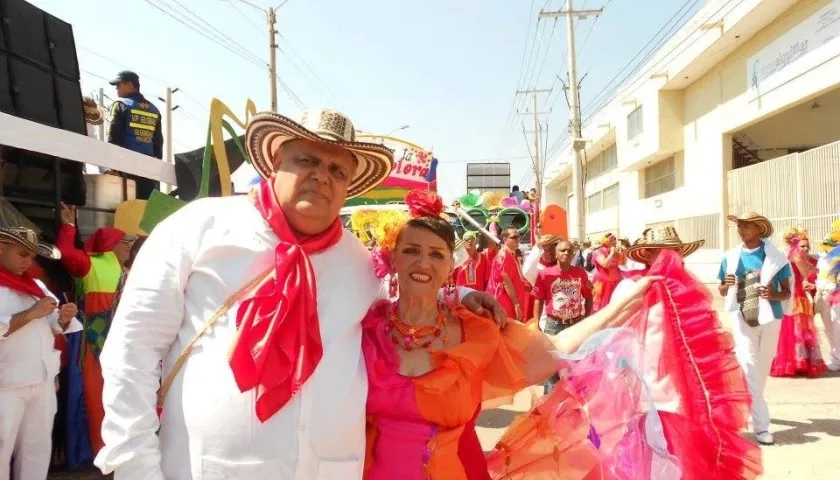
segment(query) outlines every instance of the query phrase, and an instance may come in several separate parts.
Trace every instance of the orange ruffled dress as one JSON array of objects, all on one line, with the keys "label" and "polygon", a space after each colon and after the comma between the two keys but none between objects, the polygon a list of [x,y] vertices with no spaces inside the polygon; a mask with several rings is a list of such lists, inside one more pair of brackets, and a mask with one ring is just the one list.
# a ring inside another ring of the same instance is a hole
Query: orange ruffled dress
[{"label": "orange ruffled dress", "polygon": [[475,421],[484,400],[509,396],[528,385],[526,369],[529,345],[535,345],[534,351],[546,351],[531,342],[538,339],[533,331],[514,321],[501,332],[492,321],[475,315],[458,306],[451,311],[460,321],[462,328],[462,343],[431,355],[433,370],[419,377],[402,376],[398,370],[399,360],[396,349],[387,332],[385,319],[392,302],[386,301],[373,306],[363,322],[363,349],[369,377],[367,453],[364,479],[373,480],[413,480],[428,479],[467,480],[490,479],[484,454],[475,430]]}]

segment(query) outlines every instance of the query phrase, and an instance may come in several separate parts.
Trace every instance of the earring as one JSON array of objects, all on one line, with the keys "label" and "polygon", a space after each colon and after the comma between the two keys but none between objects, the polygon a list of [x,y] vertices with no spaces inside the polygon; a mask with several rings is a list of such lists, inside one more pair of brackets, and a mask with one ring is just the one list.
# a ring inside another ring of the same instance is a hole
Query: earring
[{"label": "earring", "polygon": [[453,273],[450,273],[447,284],[445,290],[445,295],[447,298],[452,296],[454,295],[456,291],[456,287],[455,283],[456,283]]},{"label": "earring", "polygon": [[398,286],[397,277],[396,279],[397,274],[393,273],[390,278],[389,285],[389,295],[392,299],[393,298],[397,296]]}]

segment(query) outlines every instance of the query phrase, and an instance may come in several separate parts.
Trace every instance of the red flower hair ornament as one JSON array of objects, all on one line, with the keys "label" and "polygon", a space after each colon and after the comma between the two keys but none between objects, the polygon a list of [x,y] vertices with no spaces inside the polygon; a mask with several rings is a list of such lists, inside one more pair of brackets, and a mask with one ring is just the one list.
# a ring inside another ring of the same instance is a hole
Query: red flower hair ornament
[{"label": "red flower hair ornament", "polygon": [[441,197],[435,192],[427,190],[418,190],[420,189],[409,192],[405,199],[406,204],[412,217],[440,217],[444,210],[444,205]]}]

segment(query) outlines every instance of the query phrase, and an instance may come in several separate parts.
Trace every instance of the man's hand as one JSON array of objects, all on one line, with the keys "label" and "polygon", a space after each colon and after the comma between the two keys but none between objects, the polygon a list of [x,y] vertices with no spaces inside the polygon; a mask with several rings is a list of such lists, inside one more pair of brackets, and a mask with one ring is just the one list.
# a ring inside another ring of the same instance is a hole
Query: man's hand
[{"label": "man's hand", "polygon": [[507,322],[507,315],[503,308],[492,296],[485,292],[473,291],[462,298],[462,305],[470,311],[478,315],[483,315],[485,311],[490,311],[493,317],[494,321],[498,324],[500,328],[504,328]]},{"label": "man's hand", "polygon": [[57,302],[53,297],[46,297],[39,300],[27,310],[29,316],[33,319],[43,318],[51,314],[56,310]]},{"label": "man's hand", "polygon": [[759,286],[758,289],[759,296],[764,299],[771,300],[775,299],[775,293],[777,293],[770,288],[766,286]]},{"label": "man's hand", "polygon": [[736,284],[737,283],[737,279],[735,275],[733,274],[726,274],[724,278],[723,284],[727,286],[731,286]]},{"label": "man's hand", "polygon": [[516,319],[523,322],[524,318],[523,312],[521,306],[517,305],[513,308],[515,308],[515,310]]},{"label": "man's hand", "polygon": [[76,220],[76,207],[72,205],[69,205],[61,201],[60,206],[60,212],[61,220],[63,224],[75,224]]},{"label": "man's hand", "polygon": [[59,309],[59,324],[64,327],[75,317],[78,312],[78,309],[76,305],[72,303],[68,303],[63,305]]}]

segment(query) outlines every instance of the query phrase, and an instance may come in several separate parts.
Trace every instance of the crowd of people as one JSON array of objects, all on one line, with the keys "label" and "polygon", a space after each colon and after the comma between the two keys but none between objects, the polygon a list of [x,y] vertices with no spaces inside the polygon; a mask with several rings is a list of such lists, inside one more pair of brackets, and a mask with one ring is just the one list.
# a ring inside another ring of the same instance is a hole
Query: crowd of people
[{"label": "crowd of people", "polygon": [[[733,323],[733,336],[724,330],[705,286],[686,270],[684,259],[703,246],[703,240],[683,242],[673,227],[648,229],[632,244],[606,234],[595,248],[555,235],[542,235],[527,256],[517,255],[521,232],[510,227],[494,239],[482,232],[457,236],[436,193],[416,190],[405,199],[410,212],[376,228],[373,252],[341,224],[338,213],[348,198],[364,194],[390,175],[393,152],[381,145],[356,141],[351,119],[331,110],[313,110],[297,121],[275,113],[256,114],[247,127],[245,142],[252,165],[263,178],[249,195],[196,200],[158,224],[148,237],[137,238],[114,228],[101,228],[80,245],[74,207],[63,205],[55,247],[40,241],[34,231],[18,228],[0,229],[0,478],[45,479],[52,455],[50,438],[57,408],[56,382],[65,349],[65,374],[80,380],[67,383],[64,415],[86,417],[87,448],[102,472],[118,479],[482,479],[755,479],[762,471],[760,448],[741,435],[750,418],[758,443],[773,444],[763,389],[776,355],[779,374],[816,374],[824,369],[816,344],[811,297],[825,320],[835,363],[840,329],[836,266],[831,253],[814,267],[806,252],[806,232],[790,233],[786,255],[771,244],[772,222],[754,212],[731,218],[743,242],[722,258],[718,289]],[[534,385],[546,393],[510,427],[494,450],[485,456],[475,430],[478,413]],[[36,266],[35,257],[59,261],[74,279],[72,292],[58,290]],[[822,247],[838,248],[840,224]],[[64,453],[78,456],[78,443]]]}]

